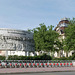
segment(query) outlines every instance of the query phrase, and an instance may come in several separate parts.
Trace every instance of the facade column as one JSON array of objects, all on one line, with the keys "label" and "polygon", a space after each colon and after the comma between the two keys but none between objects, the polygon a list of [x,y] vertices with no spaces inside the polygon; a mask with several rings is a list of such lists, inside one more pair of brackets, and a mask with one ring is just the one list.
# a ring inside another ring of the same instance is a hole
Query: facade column
[{"label": "facade column", "polygon": [[35,55],[35,51],[33,51],[34,57]]},{"label": "facade column", "polygon": [[5,54],[6,57],[6,61],[8,58],[8,50],[6,50],[6,56]]},{"label": "facade column", "polygon": [[11,49],[10,51],[10,56],[11,54]]},{"label": "facade column", "polygon": [[28,50],[27,52],[27,56],[30,56],[30,52]]},{"label": "facade column", "polygon": [[27,51],[25,51],[25,56],[27,56]]}]

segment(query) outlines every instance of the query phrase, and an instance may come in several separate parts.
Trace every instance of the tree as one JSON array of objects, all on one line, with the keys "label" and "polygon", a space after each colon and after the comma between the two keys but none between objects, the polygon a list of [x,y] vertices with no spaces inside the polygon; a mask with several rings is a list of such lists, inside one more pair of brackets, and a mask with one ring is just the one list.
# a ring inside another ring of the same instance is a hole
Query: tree
[{"label": "tree", "polygon": [[56,41],[58,37],[58,33],[57,33],[53,30],[53,26],[52,25],[47,27],[46,26],[44,23],[42,24],[40,24],[40,26],[36,28],[35,28],[32,30],[34,34],[35,47],[36,51],[41,51],[42,50],[47,52],[51,51],[55,51],[57,49],[53,46],[56,45]]},{"label": "tree", "polygon": [[64,41],[64,50],[67,52],[74,50],[75,52],[75,19],[74,17],[71,21],[70,19],[70,24],[68,26],[65,30],[65,35],[66,37]]}]

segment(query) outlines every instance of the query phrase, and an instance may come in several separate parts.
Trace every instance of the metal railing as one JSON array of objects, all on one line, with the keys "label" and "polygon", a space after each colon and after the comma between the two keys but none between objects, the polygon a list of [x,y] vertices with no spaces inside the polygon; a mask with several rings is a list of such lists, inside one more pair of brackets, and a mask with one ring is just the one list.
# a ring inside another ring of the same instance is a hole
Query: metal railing
[{"label": "metal railing", "polygon": [[22,68],[35,67],[72,67],[73,66],[73,62],[75,62],[75,60],[0,60],[0,68]]}]

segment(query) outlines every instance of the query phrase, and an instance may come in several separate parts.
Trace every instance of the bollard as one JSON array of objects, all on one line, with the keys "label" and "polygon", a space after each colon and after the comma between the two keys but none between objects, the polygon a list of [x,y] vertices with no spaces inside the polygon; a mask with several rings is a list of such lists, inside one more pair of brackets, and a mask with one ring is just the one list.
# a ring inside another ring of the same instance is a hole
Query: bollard
[{"label": "bollard", "polygon": [[17,63],[15,63],[15,68],[17,68]]},{"label": "bollard", "polygon": [[7,68],[7,64],[5,62],[5,68]]},{"label": "bollard", "polygon": [[55,63],[53,63],[52,67],[55,67]]},{"label": "bollard", "polygon": [[46,63],[44,63],[44,67],[48,67],[48,64]]},{"label": "bollard", "polygon": [[19,65],[20,69],[22,66],[21,62]]},{"label": "bollard", "polygon": [[69,67],[69,63],[67,63],[66,66]]},{"label": "bollard", "polygon": [[0,62],[0,69],[2,65]]},{"label": "bollard", "polygon": [[59,67],[59,63],[58,64],[57,62],[56,67]]},{"label": "bollard", "polygon": [[12,65],[10,62],[10,67],[11,69]]},{"label": "bollard", "polygon": [[35,67],[35,63],[33,63],[33,67]]},{"label": "bollard", "polygon": [[45,63],[45,67],[48,67],[47,63]]},{"label": "bollard", "polygon": [[69,67],[71,67],[70,63],[69,62]]},{"label": "bollard", "polygon": [[66,63],[63,63],[63,67],[66,67]]},{"label": "bollard", "polygon": [[39,63],[37,63],[37,67],[39,67]]},{"label": "bollard", "polygon": [[62,63],[60,63],[60,67],[62,67]]},{"label": "bollard", "polygon": [[70,67],[74,66],[72,65],[74,64],[70,63]]},{"label": "bollard", "polygon": [[31,63],[29,63],[28,67],[31,67]]},{"label": "bollard", "polygon": [[40,63],[40,66],[43,67],[43,63]]},{"label": "bollard", "polygon": [[25,63],[24,65],[25,69],[27,67],[27,63]]},{"label": "bollard", "polygon": [[52,67],[52,63],[49,63],[49,67]]},{"label": "bollard", "polygon": [[7,68],[7,64],[5,62],[5,68]]}]

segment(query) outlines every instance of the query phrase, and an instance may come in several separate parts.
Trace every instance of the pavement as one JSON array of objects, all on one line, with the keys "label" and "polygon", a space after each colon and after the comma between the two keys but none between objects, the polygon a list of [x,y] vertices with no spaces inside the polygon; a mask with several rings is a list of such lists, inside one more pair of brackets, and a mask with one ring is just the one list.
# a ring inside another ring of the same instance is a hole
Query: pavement
[{"label": "pavement", "polygon": [[42,68],[43,67],[39,68],[1,68],[0,70],[0,74],[6,73],[4,74],[9,73],[14,73],[12,74],[19,73],[35,73],[48,72],[71,72],[71,71],[75,72],[75,67],[48,67]]}]

